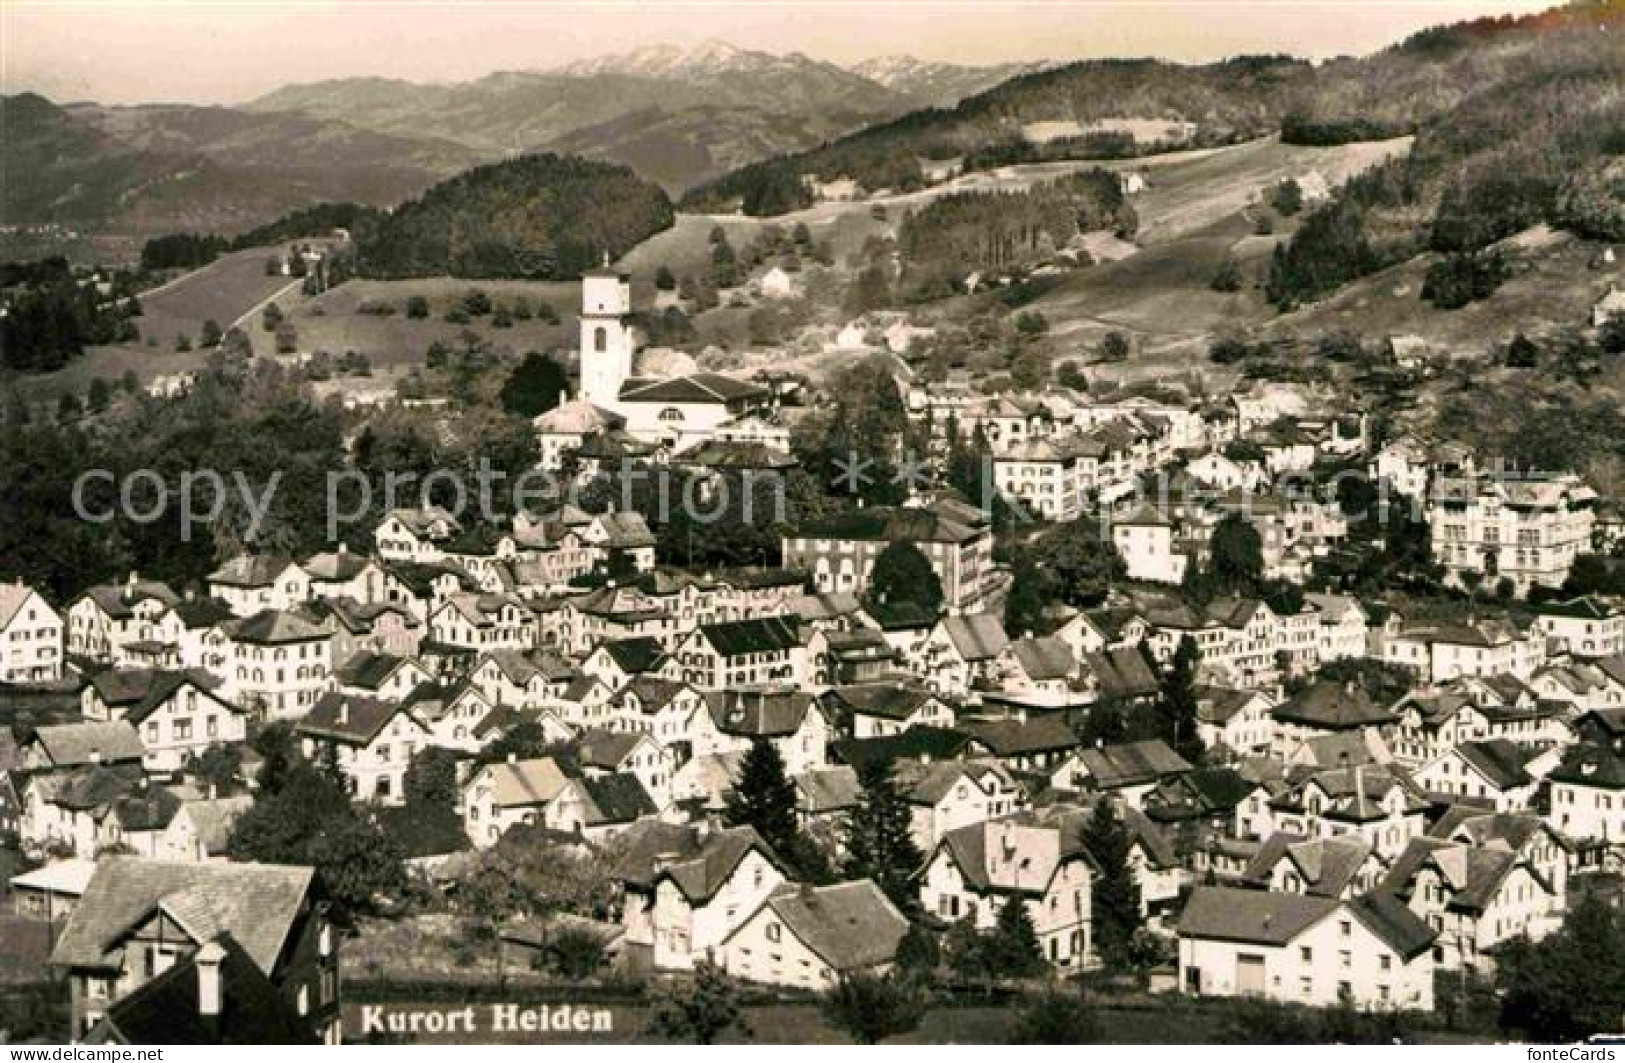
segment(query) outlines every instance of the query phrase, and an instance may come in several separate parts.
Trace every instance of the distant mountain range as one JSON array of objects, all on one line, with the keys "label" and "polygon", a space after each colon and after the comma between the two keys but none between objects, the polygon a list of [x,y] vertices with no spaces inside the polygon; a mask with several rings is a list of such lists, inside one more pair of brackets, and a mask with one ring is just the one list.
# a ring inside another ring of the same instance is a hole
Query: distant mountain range
[{"label": "distant mountain range", "polygon": [[478,162],[477,154],[461,146],[428,138],[399,137],[292,113],[254,114],[222,107],[166,106],[106,107],[93,104],[56,105],[36,94],[0,97],[0,128],[5,129],[6,177],[0,184],[0,215],[8,224],[54,221],[143,233],[184,230],[228,232],[250,227],[313,202],[340,200],[390,205]]},{"label": "distant mountain range", "polygon": [[890,56],[847,67],[797,54],[776,55],[711,40],[693,47],[655,46],[534,71],[500,72],[459,84],[424,84],[384,78],[347,78],[283,87],[239,107],[58,105],[32,93],[0,98],[0,114],[7,136],[7,179],[0,188],[0,215],[9,223],[54,221],[138,233],[181,230],[241,231],[313,202],[339,200],[388,207],[472,166],[530,152],[551,151],[622,163],[675,193],[760,159],[805,150],[865,126],[928,106],[940,106],[1034,68],[1031,64],[973,67]]}]

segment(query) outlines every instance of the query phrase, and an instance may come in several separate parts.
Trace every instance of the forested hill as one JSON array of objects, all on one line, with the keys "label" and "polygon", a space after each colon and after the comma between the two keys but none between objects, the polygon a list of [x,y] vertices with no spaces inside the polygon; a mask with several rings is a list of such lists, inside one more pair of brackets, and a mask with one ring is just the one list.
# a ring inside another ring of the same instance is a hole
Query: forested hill
[{"label": "forested hill", "polygon": [[1197,146],[1230,143],[1272,133],[1314,74],[1308,62],[1277,56],[1240,58],[1203,66],[1188,66],[1148,59],[1083,61],[1015,78],[950,108],[921,110],[868,128],[811,151],[754,164],[692,190],[682,201],[687,209],[717,209],[742,202],[747,213],[772,214],[804,205],[803,174],[826,180],[851,176],[867,189],[906,189],[922,181],[920,160],[964,158],[970,167],[1058,157],[1129,155],[1158,145]]},{"label": "forested hill", "polygon": [[[1541,72],[1558,72],[1624,54],[1625,6],[1616,0],[1562,6],[1537,15],[1483,19],[1430,29],[1371,56],[1333,60],[1317,66],[1286,57],[1244,57],[1198,67],[1143,59],[1085,61],[1019,77],[950,108],[917,111],[803,153],[757,163],[698,187],[683,198],[686,209],[721,210],[741,206],[749,214],[776,214],[805,205],[811,199],[801,177],[854,178],[867,189],[906,189],[923,181],[921,160],[961,158],[972,168],[1053,158],[1127,156],[1162,146],[1201,146],[1227,143],[1278,132],[1290,142],[1311,144],[1385,138],[1423,130],[1500,86],[1517,87]],[[1619,91],[1596,85],[1604,95]]]},{"label": "forested hill", "polygon": [[511,277],[568,279],[597,264],[606,253],[613,259],[674,222],[672,205],[662,190],[621,165],[543,153],[480,167],[443,182],[357,233],[359,271],[384,278],[447,274],[463,277]]},{"label": "forested hill", "polygon": [[[1366,92],[1371,102],[1360,121],[1413,121],[1418,135],[1408,156],[1388,162],[1342,187],[1331,203],[1309,216],[1288,245],[1277,249],[1267,289],[1282,307],[1321,298],[1348,281],[1427,251],[1442,256],[1429,280],[1448,306],[1483,297],[1500,281],[1494,243],[1542,222],[1594,239],[1625,241],[1625,5],[1616,3],[1576,6],[1521,20],[1487,20],[1426,32],[1370,60],[1368,78],[1354,78],[1347,69],[1329,71],[1327,85],[1347,85],[1347,97],[1325,87],[1323,111],[1300,110],[1304,126],[1330,138],[1355,114],[1344,101]],[[1393,93],[1385,97],[1376,86],[1386,79]]]}]

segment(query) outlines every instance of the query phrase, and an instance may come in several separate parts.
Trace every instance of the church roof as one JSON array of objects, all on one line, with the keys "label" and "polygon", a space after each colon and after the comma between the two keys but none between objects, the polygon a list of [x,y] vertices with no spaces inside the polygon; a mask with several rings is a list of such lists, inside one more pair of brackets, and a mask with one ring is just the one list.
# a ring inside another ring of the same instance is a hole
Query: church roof
[{"label": "church roof", "polygon": [[657,380],[636,378],[628,380],[622,387],[619,397],[622,402],[645,402],[722,404],[741,399],[766,396],[766,391],[761,386],[717,373],[702,372],[684,376]]}]

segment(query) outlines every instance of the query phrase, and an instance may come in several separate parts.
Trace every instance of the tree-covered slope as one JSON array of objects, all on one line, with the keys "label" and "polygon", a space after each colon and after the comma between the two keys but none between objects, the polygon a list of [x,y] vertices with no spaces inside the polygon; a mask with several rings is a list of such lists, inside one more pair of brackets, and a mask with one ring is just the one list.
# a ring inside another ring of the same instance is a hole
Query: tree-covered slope
[{"label": "tree-covered slope", "polygon": [[480,167],[438,184],[419,198],[405,203],[358,236],[358,267],[362,272],[384,278],[446,274],[467,277],[573,278],[608,255],[613,259],[673,222],[673,209],[663,190],[620,165],[541,153]]}]

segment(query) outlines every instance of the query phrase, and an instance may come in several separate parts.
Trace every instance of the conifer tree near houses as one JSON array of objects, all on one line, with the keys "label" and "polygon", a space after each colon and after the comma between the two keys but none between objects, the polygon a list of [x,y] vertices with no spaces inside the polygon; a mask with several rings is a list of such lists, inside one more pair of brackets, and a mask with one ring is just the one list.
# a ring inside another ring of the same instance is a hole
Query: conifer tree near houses
[{"label": "conifer tree near houses", "polygon": [[903,539],[889,544],[878,554],[872,567],[865,597],[865,606],[882,605],[894,606],[906,602],[914,603],[934,615],[940,611],[944,599],[940,581],[929,561],[916,545]]},{"label": "conifer tree near houses", "polygon": [[1092,889],[1092,916],[1095,945],[1102,960],[1109,967],[1125,967],[1130,959],[1133,938],[1142,923],[1140,887],[1129,861],[1132,839],[1111,800],[1103,796],[1097,800],[1092,814],[1082,828],[1082,843],[1095,862],[1097,873]]},{"label": "conifer tree near houses", "polygon": [[916,887],[910,878],[924,860],[911,835],[911,811],[896,788],[889,763],[880,762],[865,766],[860,774],[861,796],[848,824],[845,839],[847,857],[844,869],[847,879],[869,878],[904,912],[911,910],[917,902]]},{"label": "conifer tree near houses", "polygon": [[788,777],[782,757],[772,742],[757,738],[753,740],[742,761],[738,780],[726,796],[724,816],[729,826],[751,826],[776,853],[785,856],[798,849],[799,832],[796,819],[796,790]]},{"label": "conifer tree near houses", "polygon": [[1012,978],[1036,977],[1046,969],[1043,951],[1025,902],[1019,895],[1011,895],[999,911],[994,929],[985,943],[987,968],[994,976]]},{"label": "conifer tree near houses", "polygon": [[1185,635],[1180,641],[1169,667],[1161,678],[1157,710],[1159,730],[1170,747],[1193,764],[1199,761],[1205,749],[1197,731],[1197,701],[1195,682],[1199,651],[1194,641]]}]

